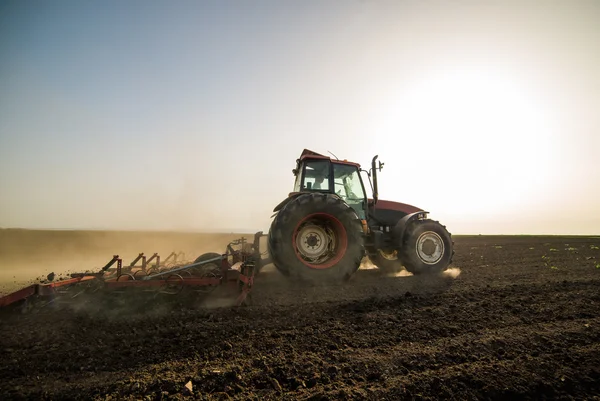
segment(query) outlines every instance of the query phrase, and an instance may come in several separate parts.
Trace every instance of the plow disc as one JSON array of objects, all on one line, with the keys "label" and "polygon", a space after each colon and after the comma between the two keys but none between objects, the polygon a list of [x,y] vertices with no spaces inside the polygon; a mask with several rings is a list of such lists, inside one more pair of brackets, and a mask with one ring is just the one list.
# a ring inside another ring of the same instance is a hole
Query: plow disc
[{"label": "plow disc", "polygon": [[219,295],[227,300],[226,304],[241,306],[249,304],[254,278],[265,262],[262,258],[259,242],[264,233],[258,231],[254,236],[254,241],[250,243],[243,237],[229,243],[224,253],[208,253],[201,255],[191,262],[185,262],[185,255],[173,252],[162,261],[159,254],[155,253],[148,258],[142,252],[128,265],[124,266],[122,258],[115,254],[102,268],[95,272],[73,273],[66,279],[54,281],[54,273],[49,274],[45,282],[36,283],[4,296],[0,298],[0,311],[20,309],[23,313],[50,307],[58,307],[66,305],[76,308],[86,305],[98,306],[107,303],[111,304],[137,306],[146,309],[152,307],[152,301],[159,297],[193,304],[206,301],[218,289]]}]

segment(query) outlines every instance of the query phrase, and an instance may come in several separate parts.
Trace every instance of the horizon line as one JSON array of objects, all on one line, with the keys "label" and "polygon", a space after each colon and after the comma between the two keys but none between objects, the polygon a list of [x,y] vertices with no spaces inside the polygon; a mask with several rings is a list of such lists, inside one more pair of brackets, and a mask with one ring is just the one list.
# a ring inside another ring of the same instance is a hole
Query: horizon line
[{"label": "horizon line", "polygon": [[[43,231],[75,231],[112,232],[151,233],[171,233],[194,234],[254,234],[262,231],[264,235],[268,234],[268,230],[232,229],[205,230],[183,229],[131,229],[117,228],[113,229],[101,228],[38,228],[16,227],[0,227],[0,230]],[[564,237],[593,237],[600,236],[600,233],[592,234],[540,233],[454,233],[452,237],[465,236],[541,236]]]}]

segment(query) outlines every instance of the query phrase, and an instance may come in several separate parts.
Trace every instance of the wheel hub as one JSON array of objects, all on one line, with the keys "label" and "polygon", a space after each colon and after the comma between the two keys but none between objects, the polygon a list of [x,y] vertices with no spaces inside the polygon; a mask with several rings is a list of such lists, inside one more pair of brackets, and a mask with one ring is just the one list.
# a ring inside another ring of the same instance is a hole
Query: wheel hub
[{"label": "wheel hub", "polygon": [[321,241],[321,240],[317,235],[311,234],[307,237],[306,242],[306,243],[309,247],[313,248],[318,246]]},{"label": "wheel hub", "polygon": [[422,262],[432,265],[438,263],[443,257],[445,247],[442,239],[439,234],[432,231],[426,231],[419,236],[416,243],[416,253]]},{"label": "wheel hub", "polygon": [[331,254],[330,250],[335,249],[335,235],[332,230],[313,223],[308,223],[299,230],[296,239],[296,243],[298,251],[302,257],[314,263],[321,263],[327,260]]},{"label": "wheel hub", "polygon": [[424,241],[422,248],[424,253],[430,256],[434,254],[436,249],[436,244],[430,239],[428,239]]}]

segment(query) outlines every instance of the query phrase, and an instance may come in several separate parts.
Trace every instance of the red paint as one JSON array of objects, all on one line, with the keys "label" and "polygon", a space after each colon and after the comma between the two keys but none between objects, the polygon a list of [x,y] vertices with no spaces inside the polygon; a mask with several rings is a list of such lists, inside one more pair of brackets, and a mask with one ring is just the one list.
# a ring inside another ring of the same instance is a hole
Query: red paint
[{"label": "red paint", "polygon": [[302,153],[301,152],[300,160],[311,159],[326,160],[336,164],[350,165],[355,167],[360,168],[360,164],[343,160],[333,160],[329,157],[309,150],[308,149],[304,149]]},{"label": "red paint", "polygon": [[82,277],[78,277],[55,282],[46,284],[34,284],[0,298],[0,307],[6,306],[34,295],[44,296],[53,294],[56,288],[63,286],[93,279],[96,278],[91,276],[86,276]]},{"label": "red paint", "polygon": [[[403,212],[407,214],[424,211],[424,210],[415,206],[403,203],[391,201],[383,200],[378,200],[376,206],[375,204],[375,209],[382,210],[391,210]],[[369,201],[373,201],[370,198]]]},{"label": "red paint", "polygon": [[[332,215],[325,213],[315,213],[307,216],[298,223],[293,232],[292,237],[292,242],[295,254],[301,262],[310,268],[315,269],[326,269],[331,267],[340,261],[344,255],[346,251],[348,243],[346,230],[340,221]],[[297,234],[302,223],[314,217],[319,217],[324,218],[333,223],[335,232],[337,237],[337,248],[336,255],[326,263],[322,264],[312,264],[303,259],[297,248],[296,239]]]},{"label": "red paint", "polygon": [[5,296],[0,299],[0,307],[3,307],[26,298],[35,294],[37,289],[37,285],[32,285]]},{"label": "red paint", "polygon": [[217,286],[221,284],[221,278],[180,278],[175,279],[171,279],[157,280],[153,279],[149,280],[138,280],[116,281],[106,281],[106,288],[121,288],[125,287],[136,288],[144,288],[161,287],[165,285],[199,286]]}]

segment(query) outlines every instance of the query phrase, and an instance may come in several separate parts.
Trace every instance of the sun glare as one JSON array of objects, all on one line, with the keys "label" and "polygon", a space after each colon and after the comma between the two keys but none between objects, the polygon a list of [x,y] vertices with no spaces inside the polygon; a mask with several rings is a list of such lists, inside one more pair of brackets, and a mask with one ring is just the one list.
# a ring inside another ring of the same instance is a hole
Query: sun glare
[{"label": "sun glare", "polygon": [[[425,177],[441,177],[437,180],[438,190],[447,195],[440,199],[432,199],[428,190],[422,196],[429,207],[454,213],[464,212],[486,214],[507,211],[516,206],[536,202],[542,197],[551,173],[550,168],[554,147],[550,115],[524,84],[505,74],[490,70],[458,70],[454,69],[429,74],[402,91],[394,102],[394,110],[388,110],[384,128],[390,138],[396,138],[396,146],[407,150],[403,154],[404,161],[402,169],[410,169],[410,173]],[[439,166],[447,166],[442,172]]]}]

